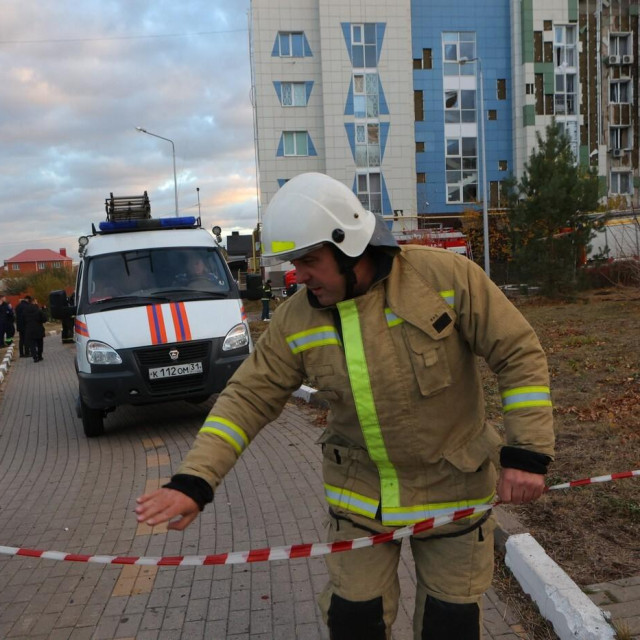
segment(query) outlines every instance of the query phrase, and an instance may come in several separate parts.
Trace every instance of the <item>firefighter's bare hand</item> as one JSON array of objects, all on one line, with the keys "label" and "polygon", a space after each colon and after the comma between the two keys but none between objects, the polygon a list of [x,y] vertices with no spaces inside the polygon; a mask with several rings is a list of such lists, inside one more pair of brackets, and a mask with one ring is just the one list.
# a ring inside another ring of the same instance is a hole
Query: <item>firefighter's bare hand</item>
[{"label": "firefighter's bare hand", "polygon": [[497,491],[500,499],[503,503],[510,504],[525,504],[536,500],[541,496],[545,489],[545,476],[540,474],[533,473],[511,468],[503,468],[500,474]]},{"label": "firefighter's bare hand", "polygon": [[153,526],[169,521],[168,529],[183,530],[198,516],[200,509],[195,501],[182,492],[167,488],[161,488],[150,493],[140,496],[137,500],[138,505],[135,510],[138,522]]}]

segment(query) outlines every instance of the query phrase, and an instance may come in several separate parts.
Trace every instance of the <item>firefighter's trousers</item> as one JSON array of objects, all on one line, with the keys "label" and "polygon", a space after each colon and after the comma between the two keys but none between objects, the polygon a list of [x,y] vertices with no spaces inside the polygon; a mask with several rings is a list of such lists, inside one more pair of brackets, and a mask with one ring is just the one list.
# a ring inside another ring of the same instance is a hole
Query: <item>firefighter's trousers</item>
[{"label": "firefighter's trousers", "polygon": [[[429,532],[432,536],[411,537],[410,544],[416,568],[417,588],[414,616],[414,640],[478,640],[482,634],[481,597],[491,584],[494,558],[493,545],[494,515],[486,514],[473,520],[466,519]],[[319,604],[333,640],[390,640],[392,623],[397,615],[400,592],[398,570],[401,548],[400,542],[390,542],[370,547],[326,555],[326,562],[329,574],[329,582],[319,598]],[[356,517],[358,524],[332,511],[327,524],[327,541],[347,540],[370,535],[379,531],[367,531]]]}]

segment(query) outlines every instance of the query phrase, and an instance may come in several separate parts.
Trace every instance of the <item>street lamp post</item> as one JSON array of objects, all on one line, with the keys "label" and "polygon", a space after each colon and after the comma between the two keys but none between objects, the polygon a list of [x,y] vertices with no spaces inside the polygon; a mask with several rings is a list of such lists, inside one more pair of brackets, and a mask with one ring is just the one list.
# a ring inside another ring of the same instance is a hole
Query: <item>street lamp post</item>
[{"label": "street lamp post", "polygon": [[458,63],[463,64],[470,62],[477,62],[478,66],[477,82],[479,86],[480,109],[478,111],[479,127],[481,150],[482,178],[483,216],[484,265],[485,272],[490,278],[490,258],[489,235],[488,207],[487,180],[487,172],[485,146],[485,134],[484,91],[484,85],[482,63],[480,58],[476,57],[474,58],[461,58]]},{"label": "street lamp post", "polygon": [[137,126],[136,130],[143,133],[162,139],[171,143],[172,147],[173,166],[174,184],[175,210],[175,216],[178,217],[178,206],[177,183],[176,171],[175,150],[175,146],[172,140],[154,133],[150,132],[144,128]]}]

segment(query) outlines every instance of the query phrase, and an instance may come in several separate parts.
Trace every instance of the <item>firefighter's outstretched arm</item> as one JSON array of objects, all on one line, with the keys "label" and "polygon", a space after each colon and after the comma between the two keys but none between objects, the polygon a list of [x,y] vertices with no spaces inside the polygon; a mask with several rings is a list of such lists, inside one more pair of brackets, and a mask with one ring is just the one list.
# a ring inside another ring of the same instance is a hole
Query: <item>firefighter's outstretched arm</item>
[{"label": "firefighter's outstretched arm", "polygon": [[138,505],[135,510],[138,522],[153,526],[169,521],[168,529],[183,530],[201,513],[198,504],[191,498],[182,492],[168,488],[161,488],[141,496],[137,500]]}]

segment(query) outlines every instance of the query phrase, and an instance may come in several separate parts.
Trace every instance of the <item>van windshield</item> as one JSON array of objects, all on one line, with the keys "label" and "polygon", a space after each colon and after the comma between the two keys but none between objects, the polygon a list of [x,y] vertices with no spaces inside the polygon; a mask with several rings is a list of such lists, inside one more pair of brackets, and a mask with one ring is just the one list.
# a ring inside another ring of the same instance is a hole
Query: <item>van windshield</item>
[{"label": "van windshield", "polygon": [[86,271],[86,299],[90,305],[104,305],[110,301],[121,303],[128,301],[135,304],[137,299],[144,298],[146,302],[155,296],[167,300],[219,297],[226,297],[233,289],[228,270],[220,253],[215,249],[203,247],[169,247],[99,255],[91,258]]}]

